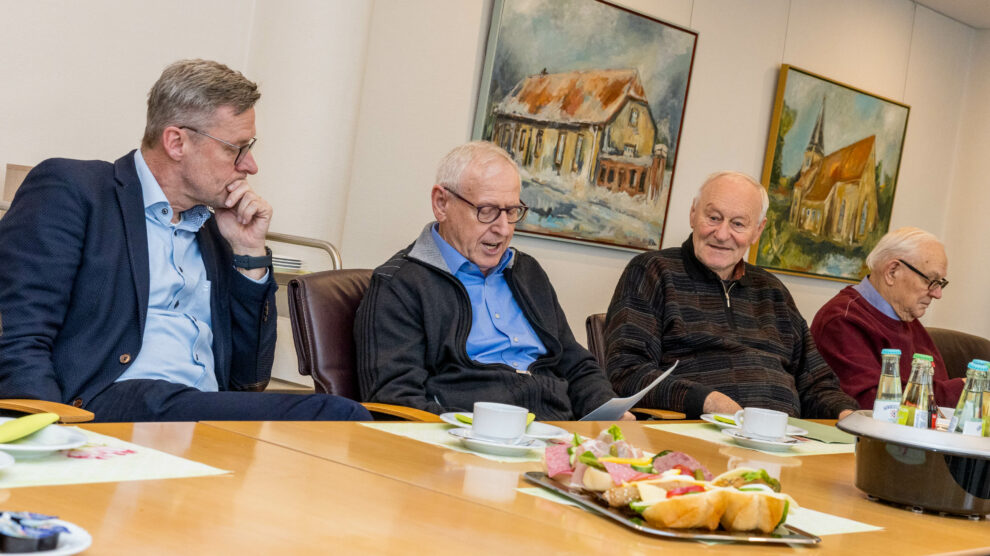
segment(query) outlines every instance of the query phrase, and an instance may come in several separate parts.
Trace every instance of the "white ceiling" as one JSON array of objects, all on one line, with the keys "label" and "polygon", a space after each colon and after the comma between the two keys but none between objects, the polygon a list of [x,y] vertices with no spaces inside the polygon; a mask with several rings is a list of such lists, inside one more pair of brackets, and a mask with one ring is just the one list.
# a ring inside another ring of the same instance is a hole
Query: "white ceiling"
[{"label": "white ceiling", "polygon": [[990,29],[990,0],[916,0],[918,4],[926,6],[940,13],[977,29]]}]

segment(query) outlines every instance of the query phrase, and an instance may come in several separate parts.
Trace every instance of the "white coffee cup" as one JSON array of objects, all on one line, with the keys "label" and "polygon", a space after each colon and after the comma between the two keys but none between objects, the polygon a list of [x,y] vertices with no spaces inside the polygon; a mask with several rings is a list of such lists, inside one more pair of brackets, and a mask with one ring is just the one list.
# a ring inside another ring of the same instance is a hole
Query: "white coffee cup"
[{"label": "white coffee cup", "polygon": [[528,412],[527,408],[492,402],[476,402],[473,407],[472,426],[471,432],[474,437],[502,442],[512,442],[522,437],[526,429]]},{"label": "white coffee cup", "polygon": [[748,407],[735,413],[734,419],[740,426],[743,434],[754,438],[769,440],[778,440],[785,437],[788,421],[788,415],[783,412],[769,409],[754,407]]}]

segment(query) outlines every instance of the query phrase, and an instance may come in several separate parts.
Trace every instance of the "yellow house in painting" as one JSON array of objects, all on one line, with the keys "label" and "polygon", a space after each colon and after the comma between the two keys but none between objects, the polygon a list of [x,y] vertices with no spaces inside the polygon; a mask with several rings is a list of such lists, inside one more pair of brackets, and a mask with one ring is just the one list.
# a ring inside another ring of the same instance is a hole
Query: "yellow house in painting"
[{"label": "yellow house in painting", "polygon": [[535,179],[548,175],[574,179],[653,200],[659,196],[667,153],[665,145],[655,145],[657,129],[637,70],[624,69],[581,71],[552,74],[544,72],[526,77],[494,108],[492,141],[506,149]]}]

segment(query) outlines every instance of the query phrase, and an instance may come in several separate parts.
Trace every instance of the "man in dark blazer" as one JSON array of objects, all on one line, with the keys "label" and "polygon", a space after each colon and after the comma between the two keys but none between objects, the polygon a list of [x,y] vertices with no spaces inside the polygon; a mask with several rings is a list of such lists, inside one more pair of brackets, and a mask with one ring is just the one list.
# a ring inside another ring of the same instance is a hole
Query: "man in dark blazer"
[{"label": "man in dark blazer", "polygon": [[149,94],[147,124],[141,147],[113,162],[54,159],[43,161],[27,176],[0,225],[0,311],[4,328],[0,337],[0,397],[53,400],[92,410],[99,421],[278,420],[327,420],[371,418],[359,404],[335,396],[275,394],[245,391],[262,389],[269,381],[276,337],[275,284],[265,240],[273,208],[252,190],[245,179],[259,170],[250,151],[255,142],[254,105],[260,96],[256,84],[220,63],[186,59],[167,67]]}]

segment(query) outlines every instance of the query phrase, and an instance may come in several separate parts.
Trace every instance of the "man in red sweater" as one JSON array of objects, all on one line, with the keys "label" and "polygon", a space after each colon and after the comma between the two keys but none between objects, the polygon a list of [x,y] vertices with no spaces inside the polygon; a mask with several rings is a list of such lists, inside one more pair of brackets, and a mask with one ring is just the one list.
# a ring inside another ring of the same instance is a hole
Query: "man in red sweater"
[{"label": "man in red sweater", "polygon": [[883,348],[901,349],[900,372],[902,383],[906,383],[910,375],[910,363],[914,353],[930,354],[934,359],[934,386],[937,403],[943,406],[954,406],[963,388],[963,379],[949,379],[942,358],[933,341],[919,320],[933,300],[941,298],[946,285],[947,259],[944,248],[934,235],[917,228],[906,227],[887,233],[865,259],[871,273],[857,285],[846,287],[820,309],[813,320],[811,331],[821,354],[839,378],[842,389],[867,409],[873,406],[881,368],[880,353]]}]

